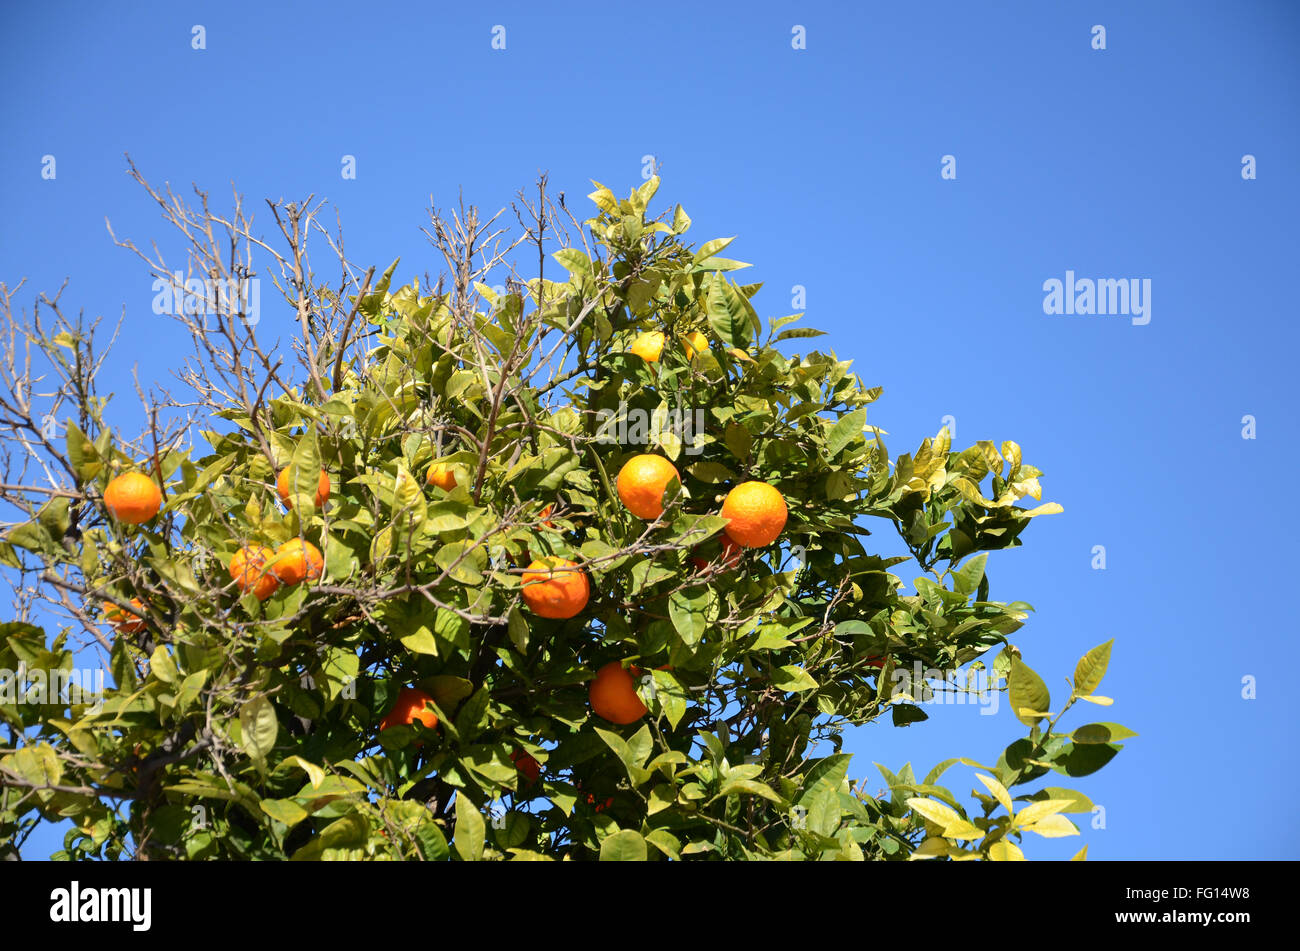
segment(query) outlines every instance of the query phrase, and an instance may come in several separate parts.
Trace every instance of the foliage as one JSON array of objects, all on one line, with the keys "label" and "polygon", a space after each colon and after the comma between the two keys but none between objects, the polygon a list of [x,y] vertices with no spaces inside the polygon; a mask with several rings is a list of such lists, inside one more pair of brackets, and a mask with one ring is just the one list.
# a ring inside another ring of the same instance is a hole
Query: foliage
[{"label": "foliage", "polygon": [[[946,430],[893,460],[867,409],[880,395],[831,352],[786,353],[819,334],[790,315],[763,323],[724,238],[690,246],[686,212],[650,216],[655,177],[622,200],[600,185],[579,248],[557,229],[545,196],[532,207],[539,273],[493,289],[473,262],[483,231],[435,221],[437,244],[454,259],[450,284],[391,286],[398,265],[338,292],[304,276],[285,290],[303,325],[295,350],[307,371],[287,386],[269,358],[247,387],[201,393],[210,412],[198,422],[205,451],[124,441],[107,424],[107,401],[82,392],[62,443],[42,446],[62,494],[6,496],[28,511],[5,535],[0,560],[73,619],[56,637],[24,619],[0,627],[0,669],[25,669],[28,685],[83,663],[77,632],[94,631],[106,654],[107,688],[81,703],[0,690],[0,714],[11,736],[0,755],[0,840],[21,841],[39,819],[73,819],[62,857],[339,858],[803,859],[1020,858],[1022,834],[1077,835],[1066,815],[1092,809],[1084,794],[1056,787],[1015,795],[1050,772],[1082,777],[1105,765],[1131,732],[1107,722],[1060,732],[1056,722],[1076,701],[1109,704],[1094,694],[1109,661],[1109,642],[1081,659],[1068,701],[1053,715],[1048,690],[1007,639],[1028,618],[1029,604],[990,600],[987,553],[1018,545],[1032,518],[1061,508],[1040,503],[1039,475],[1012,441],[953,450]],[[926,687],[895,688],[913,666],[989,673],[1029,730],[990,765],[950,759],[923,776],[882,768],[884,795],[850,779],[843,729],[887,717],[899,726],[925,719]],[[728,567],[718,557],[725,491],[746,479],[776,485],[791,511],[782,539]],[[239,593],[225,567],[243,544],[277,545],[300,536],[321,548],[326,570],[319,582],[282,587],[264,602]],[[591,577],[591,602],[572,620],[532,616],[519,598],[522,569],[546,554],[575,560]],[[624,460],[639,452],[662,453],[681,472],[662,518],[645,523],[622,507],[612,482]],[[586,682],[609,660],[638,664],[648,718],[621,728],[590,713]],[[138,529],[111,521],[101,499],[110,477],[141,466],[165,485],[163,514]],[[400,689],[413,684],[435,697],[439,726],[377,728]],[[82,380],[91,338],[76,329],[35,339],[64,380]],[[128,607],[134,597],[145,604],[145,631],[115,631],[102,621],[101,601]],[[973,810],[938,781],[956,763],[979,771]],[[889,557],[870,547],[867,526],[893,528],[910,554]],[[658,363],[626,352],[636,335],[658,330],[667,338]],[[450,492],[425,483],[435,459],[457,474]],[[276,473],[295,464],[290,508],[276,500]],[[711,349],[690,359],[681,341],[698,330]],[[515,766],[521,750],[542,765],[535,783]],[[321,468],[334,483],[328,503],[313,505]],[[922,569],[910,596],[896,570],[907,562]],[[253,330],[219,318],[247,350]]]}]

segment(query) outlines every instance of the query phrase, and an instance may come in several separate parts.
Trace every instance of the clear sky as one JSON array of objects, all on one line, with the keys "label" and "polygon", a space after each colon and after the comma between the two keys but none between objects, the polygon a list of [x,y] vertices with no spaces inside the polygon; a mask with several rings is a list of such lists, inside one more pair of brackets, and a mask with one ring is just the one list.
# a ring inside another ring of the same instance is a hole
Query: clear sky
[{"label": "clear sky", "polygon": [[[697,240],[739,234],[727,255],[754,263],[764,316],[789,314],[794,286],[806,288],[806,323],[831,332],[821,341],[886,391],[871,413],[897,455],[954,417],[957,442],[1016,439],[1065,513],[1035,520],[1021,548],[989,558],[993,598],[1030,601],[1038,611],[1014,639],[1056,694],[1084,650],[1115,637],[1112,667],[1101,691],[1117,701],[1067,720],[1114,719],[1141,732],[1103,772],[1072,783],[1106,808],[1104,829],[1082,818],[1091,858],[1300,858],[1295,711],[1282,670],[1296,640],[1295,566],[1281,560],[1291,530],[1282,504],[1296,470],[1295,307],[1300,3],[1250,2],[742,3],[255,3],[21,3],[0,5],[0,280],[51,292],[70,277],[65,304],[126,321],[106,387],[121,393],[120,422],[135,426],[131,377],[164,378],[183,353],[177,329],[151,312],[151,278],[133,255],[112,245],[103,221],[139,243],[169,237],[155,207],[123,171],[128,151],[150,182],[198,183],[223,200],[232,180],[249,199],[327,197],[339,208],[352,260],[381,267],[402,255],[399,283],[437,267],[420,231],[430,197],[447,207],[458,195],[495,211],[542,169],[580,211],[594,178],[625,194],[651,156],[662,165],[661,200],[685,205]],[[990,762],[1020,731],[1005,703],[994,717],[970,707],[931,708],[931,720],[902,730],[884,723],[853,734],[854,776],[911,759],[919,773],[952,754]],[[1123,317],[1044,314],[1045,281],[1088,278],[1150,280],[1149,324]],[[1072,854],[1080,839],[1029,842],[1031,858]],[[963,796],[976,780],[959,766],[944,778]],[[341,177],[343,155],[356,156],[356,180]],[[206,28],[206,50],[190,47],[194,24]],[[59,847],[50,835],[28,850],[35,857]],[[1255,156],[1256,179],[1242,178],[1244,155]],[[55,157],[56,178],[41,178],[43,157]],[[1257,699],[1242,699],[1245,677],[1256,678]],[[1256,419],[1256,439],[1242,438],[1245,415]],[[1096,545],[1105,546],[1106,569],[1092,568]],[[943,178],[944,155],[954,158],[956,178]]]}]

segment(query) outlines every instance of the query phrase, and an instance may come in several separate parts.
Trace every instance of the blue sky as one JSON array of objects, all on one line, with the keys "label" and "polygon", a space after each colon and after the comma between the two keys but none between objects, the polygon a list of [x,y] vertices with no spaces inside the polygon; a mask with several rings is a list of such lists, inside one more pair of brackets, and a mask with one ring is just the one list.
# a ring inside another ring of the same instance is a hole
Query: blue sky
[{"label": "blue sky", "polygon": [[[693,238],[740,235],[727,254],[753,263],[764,316],[789,314],[793,286],[806,287],[806,323],[831,332],[821,341],[886,391],[871,415],[896,455],[955,417],[957,442],[1016,439],[1066,513],[1035,520],[1023,548],[990,557],[993,598],[1030,601],[1038,611],[1014,640],[1057,694],[1081,652],[1113,636],[1114,657],[1103,690],[1116,704],[1070,717],[1118,720],[1142,733],[1103,771],[1076,784],[1106,809],[1104,830],[1084,827],[1092,858],[1297,858],[1295,712],[1280,672],[1296,635],[1282,498],[1298,459],[1291,365],[1297,342],[1289,288],[1296,275],[1300,7],[1290,3],[1060,2],[544,4],[311,3],[283,7],[228,0],[220,3],[7,4],[0,8],[0,101],[8,133],[0,151],[0,280],[51,292],[70,276],[64,303],[125,321],[125,339],[104,383],[130,402],[133,364],[146,381],[165,375],[182,353],[178,331],[150,312],[151,280],[135,257],[111,244],[103,220],[138,242],[169,237],[155,207],[124,172],[127,151],[151,182],[197,183],[224,200],[233,181],[251,201],[316,193],[339,208],[352,260],[384,266],[401,255],[400,282],[437,267],[420,232],[429,200],[450,206],[458,194],[494,211],[544,168],[579,210],[593,178],[621,193],[639,183],[645,155],[662,163],[661,201],[682,203],[694,219]],[[931,721],[901,730],[882,724],[853,734],[857,776],[875,759],[895,770],[910,758],[919,773],[952,754],[990,761],[1020,730],[1005,705],[991,718],[971,707],[931,708]],[[1081,277],[1150,279],[1151,321],[1043,314],[1044,281]],[[1031,842],[1031,858],[1071,855],[1080,839]],[[960,766],[944,778],[963,795],[976,781]],[[191,50],[192,25],[205,26],[207,49]],[[356,180],[340,177],[342,155],[356,156]],[[1256,156],[1258,179],[1242,180],[1244,154]],[[1093,545],[1106,546],[1106,570],[1091,568]],[[1256,417],[1257,439],[1242,439],[1242,416]],[[1257,678],[1257,700],[1242,699],[1242,678]],[[56,158],[56,179],[41,179],[42,156]],[[956,158],[956,179],[940,177],[942,156]],[[1249,822],[1217,820],[1231,802]],[[1091,48],[1096,24],[1106,27],[1106,50]],[[791,48],[794,26],[806,28],[806,49]],[[495,25],[505,26],[506,49],[491,48]]]}]

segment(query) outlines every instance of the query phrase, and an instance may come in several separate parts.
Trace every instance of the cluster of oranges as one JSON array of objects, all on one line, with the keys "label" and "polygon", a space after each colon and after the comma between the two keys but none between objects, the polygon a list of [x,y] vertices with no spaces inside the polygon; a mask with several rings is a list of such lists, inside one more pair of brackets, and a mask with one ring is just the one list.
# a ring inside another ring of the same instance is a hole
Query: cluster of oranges
[{"label": "cluster of oranges", "polygon": [[[725,497],[720,515],[728,520],[722,540],[721,563],[730,569],[739,562],[743,549],[769,546],[781,535],[789,512],[780,491],[766,482],[748,481],[735,486]],[[324,565],[322,554],[314,544],[298,537],[274,549],[259,544],[247,545],[235,553],[229,564],[229,573],[241,591],[265,601],[282,585],[293,585],[320,578]],[[550,619],[570,619],[586,608],[592,590],[587,574],[574,562],[556,555],[531,561],[522,578],[522,599],[533,614]],[[627,461],[617,476],[617,493],[629,512],[644,520],[658,519],[664,512],[663,495],[670,483],[681,478],[672,462],[654,454],[640,454]],[[592,711],[612,724],[629,725],[649,713],[635,688],[642,671],[614,660],[599,668],[588,689]],[[115,477],[105,489],[104,502],[115,519],[130,524],[141,524],[159,514],[162,498],[158,485],[144,473],[132,472]],[[431,730],[439,724],[432,696],[414,687],[403,688],[380,724],[380,730],[418,723]],[[144,605],[135,598],[130,603],[139,613],[105,602],[106,618],[120,631],[142,631]],[[447,462],[436,462],[429,467],[425,482],[450,493],[457,485],[456,470]],[[660,360],[665,336],[658,332],[639,336],[631,351],[652,363]],[[523,779],[535,783],[541,771],[536,759],[518,748],[511,758]],[[291,466],[279,472],[275,488],[281,501],[291,509]],[[322,469],[314,500],[316,507],[323,507],[330,497],[330,476]],[[707,340],[696,332],[684,339],[688,358],[707,350]],[[542,526],[554,527],[549,517],[554,508],[549,505],[541,512]],[[709,564],[695,555],[691,562],[702,571]]]},{"label": "cluster of oranges", "polygon": [[[229,574],[243,593],[252,593],[259,600],[265,600],[283,585],[294,585],[315,580],[321,577],[324,567],[322,552],[313,543],[300,538],[293,538],[274,549],[258,544],[244,546],[233,556],[229,566]],[[277,494],[286,508],[292,508],[290,489],[293,474],[291,466],[283,468],[278,476],[276,486]],[[327,472],[321,469],[314,498],[314,506],[324,507],[330,496],[330,480]]]}]

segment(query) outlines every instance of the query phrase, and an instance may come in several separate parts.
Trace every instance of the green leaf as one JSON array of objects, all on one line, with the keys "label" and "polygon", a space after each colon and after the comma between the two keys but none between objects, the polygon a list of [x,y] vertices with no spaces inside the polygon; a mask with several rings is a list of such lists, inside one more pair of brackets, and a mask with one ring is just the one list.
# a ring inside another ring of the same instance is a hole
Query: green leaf
[{"label": "green leaf", "polygon": [[1029,801],[1056,800],[1066,800],[1072,804],[1060,810],[1064,813],[1084,813],[1091,812],[1094,807],[1090,799],[1084,794],[1074,790],[1060,787],[1046,787],[1029,796],[1017,797]]},{"label": "green leaf", "polygon": [[1042,679],[1018,657],[1012,657],[1009,680],[1009,699],[1013,713],[1025,724],[1032,727],[1050,710],[1051,703],[1049,691]]},{"label": "green leaf", "polygon": [[150,667],[156,678],[164,683],[171,684],[175,683],[179,675],[175,662],[165,645],[157,645],[150,658]]},{"label": "green leaf", "polygon": [[456,793],[455,808],[455,831],[452,843],[463,861],[476,861],[482,859],[485,842],[485,823],[483,817],[477,808],[462,790]]},{"label": "green leaf", "polygon": [[831,428],[826,438],[826,449],[829,457],[834,458],[846,447],[856,439],[861,436],[866,422],[867,412],[865,407],[843,415]]},{"label": "green leaf", "polygon": [[1013,803],[1008,791],[1002,784],[992,777],[977,773],[976,778],[981,781],[998,802],[1006,809],[1009,814],[1014,815],[1015,811]]},{"label": "green leaf", "polygon": [[1091,744],[1109,743],[1134,737],[1140,735],[1133,731],[1117,723],[1105,722],[1098,722],[1084,725],[1076,729],[1070,737],[1074,743]]},{"label": "green leaf", "polygon": [[893,703],[891,707],[891,717],[894,727],[906,727],[913,723],[928,720],[929,716],[920,706],[908,703]]},{"label": "green leaf", "polygon": [[402,645],[412,652],[419,654],[438,655],[438,649],[437,642],[429,628],[422,626],[415,632],[400,639]]},{"label": "green leaf", "polygon": [[726,238],[712,239],[703,244],[694,256],[694,260],[698,263],[716,255],[727,247],[735,240],[735,236]]},{"label": "green leaf", "polygon": [[636,830],[626,829],[617,832],[605,838],[601,844],[600,853],[600,861],[645,861],[647,857],[646,841]]},{"label": "green leaf", "polygon": [[776,668],[772,671],[771,678],[772,685],[780,690],[788,692],[800,692],[816,688],[820,685],[809,673],[800,666],[787,665]]},{"label": "green leaf", "polygon": [[709,591],[707,587],[699,586],[673,592],[669,599],[669,616],[674,628],[687,646],[692,647],[700,641],[708,625],[706,614],[709,602]]},{"label": "green leaf", "polygon": [[935,800],[916,797],[905,800],[907,805],[926,819],[940,827],[945,838],[973,839],[981,837],[983,833],[971,824],[952,808]]},{"label": "green leaf", "polygon": [[1004,839],[1000,839],[988,847],[988,858],[993,861],[1025,861],[1025,856],[1018,846]]},{"label": "green leaf", "polygon": [[1032,825],[1045,817],[1053,815],[1073,805],[1073,800],[1067,799],[1045,799],[1032,802],[1015,815],[1012,826],[1022,828]]},{"label": "green leaf", "polygon": [[528,623],[517,605],[511,608],[508,617],[508,634],[512,643],[520,653],[527,653],[530,629]]},{"label": "green leaf", "polygon": [[730,347],[745,349],[748,345],[751,325],[747,310],[741,297],[727,281],[716,274],[709,284],[706,300],[706,311],[710,325],[719,338]]},{"label": "green leaf", "polygon": [[804,338],[810,338],[825,335],[824,331],[811,328],[794,328],[787,330],[783,330],[773,339],[773,343],[780,342],[787,339]]},{"label": "green leaf", "polygon": [[591,273],[591,262],[587,255],[578,249],[570,247],[555,252],[552,256],[558,263],[573,275],[585,276]]},{"label": "green leaf", "polygon": [[1104,767],[1122,748],[1119,744],[1105,743],[1090,743],[1088,744],[1069,744],[1068,749],[1057,755],[1053,761],[1052,768],[1059,772],[1072,777],[1079,777],[1089,775]]},{"label": "green leaf", "polygon": [[308,817],[308,812],[297,803],[288,799],[264,799],[259,804],[262,811],[275,820],[287,826],[292,827]]},{"label": "green leaf", "polygon": [[1076,696],[1085,697],[1092,695],[1100,684],[1108,667],[1114,638],[1094,648],[1081,657],[1077,663],[1074,678],[1074,692]]},{"label": "green leaf", "polygon": [[664,715],[668,720],[671,728],[675,730],[685,714],[688,706],[689,696],[673,672],[667,671],[655,670],[651,672],[656,686],[655,698],[661,705]]},{"label": "green leaf", "polygon": [[274,707],[265,696],[257,696],[246,702],[240,707],[239,722],[241,730],[241,746],[254,760],[260,763],[265,761],[267,755],[273,749],[278,732],[278,723]]},{"label": "green leaf", "polygon": [[1024,826],[1022,828],[1048,838],[1062,837],[1080,834],[1078,828],[1064,815],[1054,814],[1045,817],[1030,825]]},{"label": "green leaf", "polygon": [[960,569],[953,573],[954,589],[961,594],[969,596],[975,592],[984,578],[987,558],[987,553],[981,553],[969,559]]},{"label": "green leaf", "polygon": [[315,513],[315,498],[322,468],[319,448],[313,428],[308,435],[300,439],[294,451],[291,462],[291,476],[289,480],[289,494],[294,510],[298,515],[299,519],[304,521]]},{"label": "green leaf", "polygon": [[781,797],[766,784],[755,780],[747,779],[729,779],[723,785],[717,794],[720,799],[731,795],[744,794],[758,796],[778,804],[784,803]]}]

